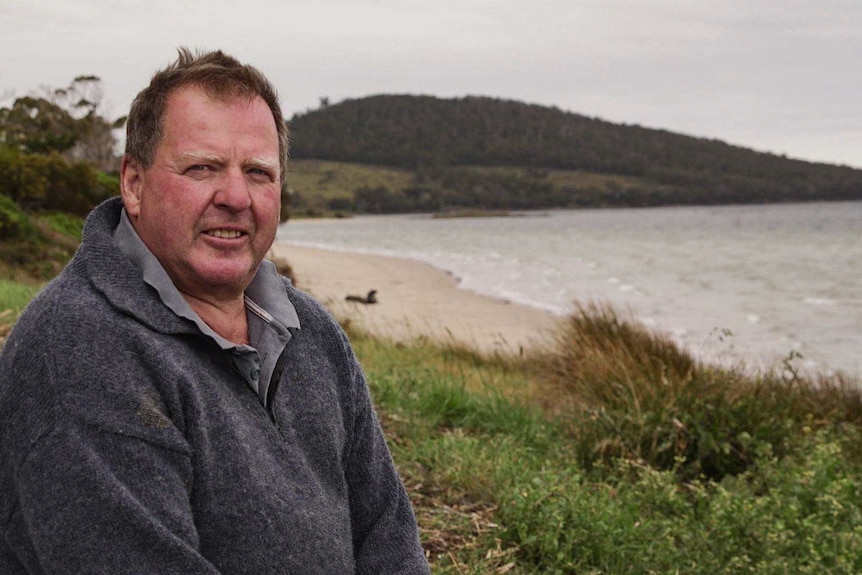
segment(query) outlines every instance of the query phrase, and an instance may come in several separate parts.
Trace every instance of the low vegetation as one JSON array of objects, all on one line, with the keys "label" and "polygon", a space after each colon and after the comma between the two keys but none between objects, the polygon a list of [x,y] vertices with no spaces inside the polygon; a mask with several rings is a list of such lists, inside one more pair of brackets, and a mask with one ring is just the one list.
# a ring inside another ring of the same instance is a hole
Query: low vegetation
[{"label": "low vegetation", "polygon": [[32,299],[41,287],[37,284],[29,284],[2,279],[0,279],[0,349],[2,347],[6,337],[13,326],[17,317],[31,299]]},{"label": "low vegetation", "polygon": [[27,214],[20,210],[15,203],[0,194],[0,348],[19,314],[45,282],[56,276],[71,257],[80,242],[83,218],[59,212],[47,212],[35,214]]},{"label": "low vegetation", "polygon": [[291,160],[288,165],[287,180],[292,216],[305,217],[327,215],[346,215],[355,212],[354,191],[361,188],[370,189],[384,188],[388,190],[401,190],[409,187],[412,177],[410,173],[402,169],[315,160]]},{"label": "low vegetation", "polygon": [[353,333],[352,339],[366,370],[396,461],[412,495],[422,530],[424,543],[435,573],[561,574],[566,573],[856,573],[862,569],[862,434],[862,403],[855,383],[839,376],[810,382],[794,371],[790,362],[774,373],[751,376],[739,370],[700,365],[670,341],[604,308],[590,307],[573,314],[553,353],[524,358],[481,357],[467,351],[426,344],[403,346]]},{"label": "low vegetation", "polygon": [[[21,210],[15,202],[0,193],[0,278],[20,282],[27,285],[37,285],[54,277],[62,268],[74,252],[80,240],[83,218],[60,212],[44,212],[28,213]],[[0,302],[0,313],[5,309]]]}]

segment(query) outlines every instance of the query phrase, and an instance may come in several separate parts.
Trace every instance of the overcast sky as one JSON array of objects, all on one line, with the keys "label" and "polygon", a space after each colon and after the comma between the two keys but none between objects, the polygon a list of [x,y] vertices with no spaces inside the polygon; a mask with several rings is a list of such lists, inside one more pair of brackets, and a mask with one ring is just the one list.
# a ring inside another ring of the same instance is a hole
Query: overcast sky
[{"label": "overcast sky", "polygon": [[862,0],[147,0],[0,0],[0,107],[43,86],[62,87],[82,73],[100,76],[111,116],[121,116],[152,73],[174,59],[176,47],[220,48],[260,68],[278,86],[286,116],[317,107],[322,96],[333,102],[376,94],[407,93],[451,97],[482,95],[542,104],[611,121],[665,129],[800,158],[862,167]]}]

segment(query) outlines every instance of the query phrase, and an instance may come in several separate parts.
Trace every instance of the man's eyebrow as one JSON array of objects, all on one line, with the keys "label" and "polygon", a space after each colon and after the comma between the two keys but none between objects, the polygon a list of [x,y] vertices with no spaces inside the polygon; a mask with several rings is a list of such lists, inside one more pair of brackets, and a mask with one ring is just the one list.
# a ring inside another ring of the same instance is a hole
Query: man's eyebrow
[{"label": "man's eyebrow", "polygon": [[214,154],[203,152],[189,151],[181,154],[179,157],[182,160],[201,161],[219,163],[223,163],[223,159],[219,156]]},{"label": "man's eyebrow", "polygon": [[280,168],[280,164],[276,159],[269,157],[251,157],[244,164],[248,167],[254,167],[277,172]]}]

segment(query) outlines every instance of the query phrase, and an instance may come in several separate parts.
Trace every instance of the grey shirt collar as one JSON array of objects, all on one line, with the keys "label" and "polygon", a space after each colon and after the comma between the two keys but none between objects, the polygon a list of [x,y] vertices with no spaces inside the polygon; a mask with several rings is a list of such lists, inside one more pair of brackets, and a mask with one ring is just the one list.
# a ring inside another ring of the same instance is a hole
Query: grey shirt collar
[{"label": "grey shirt collar", "polygon": [[206,324],[191,307],[178,290],[159,261],[141,240],[123,208],[119,224],[113,234],[114,243],[142,272],[143,280],[157,291],[162,302],[178,316],[194,322],[202,333],[216,342],[222,350],[230,354],[231,362],[240,374],[257,393],[264,403],[272,374],[278,359],[291,336],[290,328],[298,329],[300,325],[296,311],[286,294],[282,281],[273,263],[264,259],[245,293],[250,345],[239,345],[222,337]]}]

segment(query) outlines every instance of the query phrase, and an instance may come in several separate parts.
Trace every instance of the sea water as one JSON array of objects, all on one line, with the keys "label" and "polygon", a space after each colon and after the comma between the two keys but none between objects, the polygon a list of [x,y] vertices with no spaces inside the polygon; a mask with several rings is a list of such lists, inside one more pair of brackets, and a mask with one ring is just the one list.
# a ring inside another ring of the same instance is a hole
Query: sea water
[{"label": "sea water", "polygon": [[793,365],[821,374],[841,370],[857,378],[862,372],[862,284],[862,201],[746,206],[603,209],[518,213],[508,217],[436,218],[427,215],[365,216],[341,220],[291,221],[279,228],[278,241],[320,248],[406,257],[427,262],[456,276],[462,288],[567,315],[579,304],[604,303],[655,329],[669,334],[695,354],[711,360],[738,362],[757,368],[773,366],[793,357]]}]

